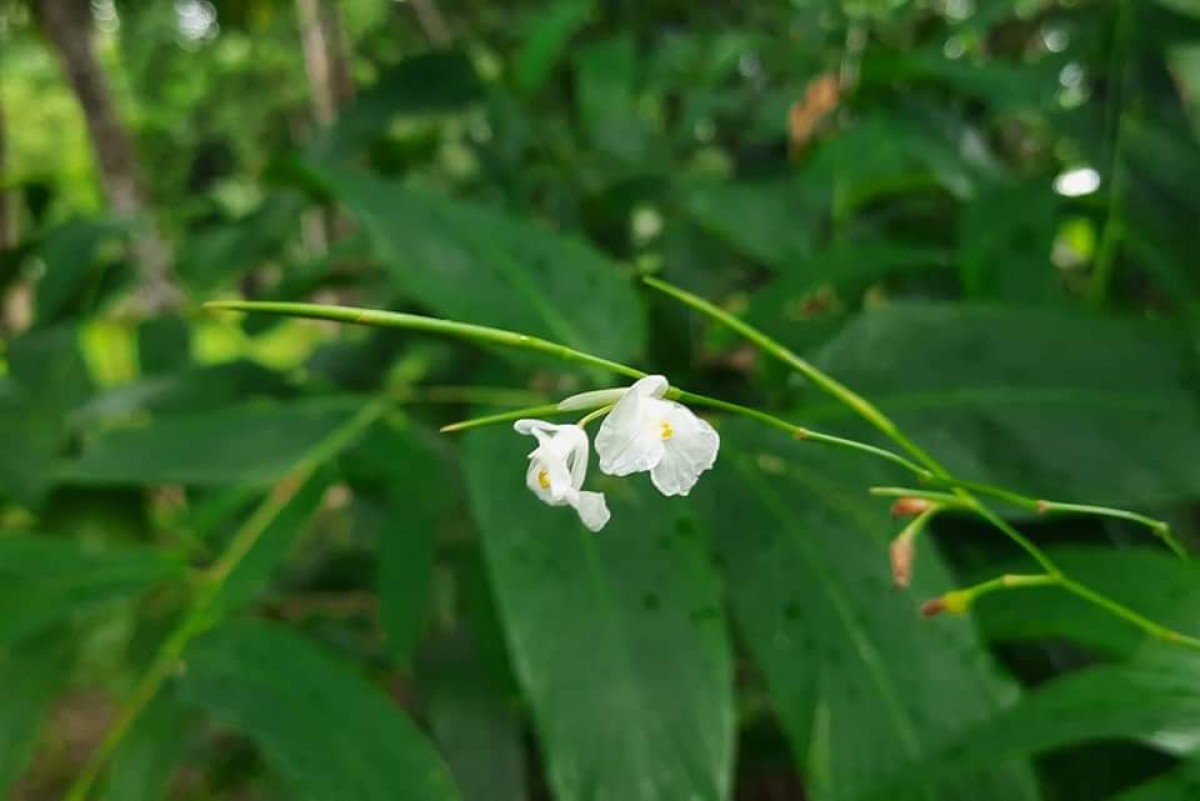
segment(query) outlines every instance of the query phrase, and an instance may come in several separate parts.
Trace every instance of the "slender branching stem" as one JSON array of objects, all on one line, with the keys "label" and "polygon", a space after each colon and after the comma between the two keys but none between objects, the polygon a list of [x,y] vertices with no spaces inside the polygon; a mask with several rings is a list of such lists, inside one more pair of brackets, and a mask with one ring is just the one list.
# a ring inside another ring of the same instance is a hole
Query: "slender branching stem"
[{"label": "slender branching stem", "polygon": [[210,625],[227,580],[273,522],[283,511],[321,465],[347,445],[367,427],[385,413],[387,406],[386,398],[367,403],[353,418],[314,447],[277,485],[234,535],[226,549],[210,567],[198,576],[195,593],[177,623],[160,645],[149,666],[119,708],[111,725],[64,796],[65,801],[85,801],[110,759],[164,684],[178,668],[189,643]]},{"label": "slender branching stem", "polygon": [[[871,403],[782,344],[702,298],[658,279],[647,277],[645,283],[737,332],[769,354],[797,371],[815,385],[856,413],[911,456],[930,473],[933,482],[950,486],[955,496],[982,518],[1007,536],[1041,566],[1046,576],[1044,583],[1055,583],[1078,597],[1132,624],[1151,636],[1200,650],[1200,639],[1188,636],[1156,623],[1103,594],[1067,576],[1044,551],[979,499],[976,494],[1002,495],[1004,500],[1025,502],[1024,496],[979,484],[961,481],[904,433],[895,422]],[[1060,504],[1045,508],[1035,500],[1034,508],[1039,511],[1067,511],[1117,517],[1151,526],[1178,553],[1183,553],[1169,533],[1165,524],[1135,513],[1101,507]]]}]

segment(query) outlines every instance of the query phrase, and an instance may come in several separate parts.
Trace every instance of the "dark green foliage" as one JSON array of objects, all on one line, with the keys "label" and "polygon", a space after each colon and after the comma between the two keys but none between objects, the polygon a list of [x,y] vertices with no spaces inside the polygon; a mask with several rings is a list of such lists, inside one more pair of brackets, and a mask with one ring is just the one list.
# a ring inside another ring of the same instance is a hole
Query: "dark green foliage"
[{"label": "dark green foliage", "polygon": [[[721,456],[688,497],[662,498],[642,475],[616,480],[592,467],[586,487],[607,493],[613,520],[598,534],[528,492],[524,472],[533,441],[504,425],[461,435],[437,430],[472,415],[539,405],[624,380],[540,356],[389,329],[205,312],[202,302],[227,298],[331,303],[435,316],[547,338],[822,431],[888,445],[853,412],[731,333],[642,286],[639,276],[661,275],[763,330],[868,398],[955,474],[1049,500],[1122,506],[1170,521],[1187,551],[1200,549],[1200,389],[1196,343],[1200,313],[1200,5],[1194,0],[818,0],[788,3],[364,0],[75,3],[99,54],[84,73],[103,75],[146,202],[125,217],[111,203],[113,153],[89,139],[96,94],[72,89],[34,12],[50,0],[0,1],[0,795],[42,801],[83,785],[87,755],[104,754],[86,799],[211,801],[218,798],[456,801],[1151,801],[1200,798],[1198,669],[1195,654],[1053,586],[985,596],[964,616],[920,617],[920,604],[955,588],[1040,569],[970,514],[944,513],[917,539],[911,586],[894,587],[887,548],[902,524],[868,487],[915,482],[899,469],[706,410],[722,438]],[[1200,576],[1142,525],[997,503],[996,508],[1077,580],[1157,624],[1200,637]],[[174,300],[147,308],[142,270],[153,235],[169,244]],[[304,8],[325,19],[317,30],[300,24]],[[99,747],[115,720],[120,741]]]}]

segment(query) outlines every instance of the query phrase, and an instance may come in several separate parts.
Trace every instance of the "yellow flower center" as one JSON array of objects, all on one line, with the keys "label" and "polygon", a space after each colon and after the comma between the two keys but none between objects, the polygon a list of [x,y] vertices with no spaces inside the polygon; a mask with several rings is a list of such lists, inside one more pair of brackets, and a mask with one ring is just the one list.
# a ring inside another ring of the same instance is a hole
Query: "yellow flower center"
[{"label": "yellow flower center", "polygon": [[673,427],[665,420],[660,421],[661,431],[660,433],[663,440],[670,439],[673,435]]},{"label": "yellow flower center", "polygon": [[538,484],[542,489],[549,490],[551,486],[551,484],[548,471],[544,468],[539,470],[537,477]]}]

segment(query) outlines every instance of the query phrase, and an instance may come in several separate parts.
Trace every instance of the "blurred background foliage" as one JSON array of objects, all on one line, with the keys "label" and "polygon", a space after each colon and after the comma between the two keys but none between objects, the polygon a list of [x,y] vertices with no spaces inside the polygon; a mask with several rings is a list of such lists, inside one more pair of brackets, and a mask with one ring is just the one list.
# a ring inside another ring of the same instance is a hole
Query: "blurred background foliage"
[{"label": "blurred background foliage", "polygon": [[[969,619],[920,620],[918,604],[948,588],[1023,567],[1006,542],[968,521],[941,518],[921,547],[913,588],[892,588],[885,547],[899,526],[865,487],[901,480],[885,468],[722,420],[722,457],[688,500],[654,497],[641,481],[596,480],[614,506],[614,522],[598,536],[529,497],[521,482],[527,443],[505,430],[439,436],[437,427],[480,411],[541,403],[606,381],[550,362],[392,331],[202,313],[209,298],[312,300],[428,313],[546,336],[817,427],[870,438],[849,414],[721,330],[637,286],[636,275],[655,272],[743,316],[869,396],[961,475],[1063,500],[1127,504],[1169,518],[1189,548],[1200,546],[1197,224],[1200,220],[1200,5],[1194,0],[800,0],[781,2],[374,0],[2,0],[0,29],[0,793],[24,801],[62,797],[98,750],[109,757],[90,796],[113,801],[238,798],[622,801],[933,799],[1155,800],[1200,798],[1200,663],[1184,650],[1150,647],[1135,630],[1051,589],[989,596]],[[1077,575],[1152,618],[1200,635],[1200,575],[1121,522],[1013,516]],[[146,671],[163,670],[152,703],[130,705]],[[200,636],[171,651],[181,624]]]}]

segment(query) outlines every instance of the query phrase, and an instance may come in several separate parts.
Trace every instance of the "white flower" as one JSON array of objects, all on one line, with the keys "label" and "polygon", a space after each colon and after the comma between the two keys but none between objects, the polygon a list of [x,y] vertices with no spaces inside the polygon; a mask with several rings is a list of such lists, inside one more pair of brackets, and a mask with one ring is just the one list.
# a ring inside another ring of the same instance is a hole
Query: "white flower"
[{"label": "white flower", "polygon": [[666,377],[655,375],[641,378],[625,392],[602,424],[595,441],[601,471],[611,475],[623,476],[649,469],[653,484],[665,495],[687,495],[702,473],[714,464],[720,445],[719,435],[711,426],[680,403],[662,399],[669,386]]},{"label": "white flower", "polygon": [[558,425],[534,419],[520,419],[513,426],[518,433],[535,436],[539,445],[529,455],[530,461],[526,476],[527,486],[541,500],[551,506],[568,505],[575,509],[584,525],[592,531],[600,531],[611,517],[603,493],[581,491],[587,468],[589,449],[586,433],[578,425]]}]

